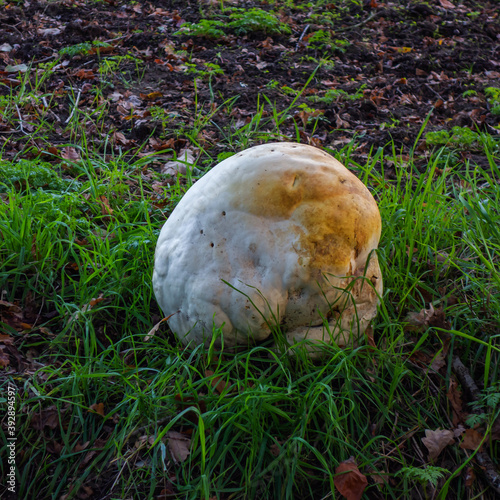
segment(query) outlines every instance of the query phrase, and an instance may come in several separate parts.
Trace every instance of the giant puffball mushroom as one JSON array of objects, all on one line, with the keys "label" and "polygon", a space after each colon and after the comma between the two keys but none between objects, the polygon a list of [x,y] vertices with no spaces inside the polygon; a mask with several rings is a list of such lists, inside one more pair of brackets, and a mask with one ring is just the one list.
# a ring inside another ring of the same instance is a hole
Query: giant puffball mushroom
[{"label": "giant puffball mushroom", "polygon": [[214,343],[220,347],[222,333],[224,346],[246,345],[268,338],[278,324],[289,346],[303,339],[310,339],[309,348],[313,355],[318,341],[343,345],[358,339],[375,315],[382,290],[382,278],[376,252],[381,232],[381,219],[376,202],[364,184],[338,161],[324,151],[307,145],[290,143],[271,143],[250,148],[221,162],[194,184],[183,197],[162,228],[156,248],[153,281],[156,298],[168,321],[170,329],[187,345],[210,344],[215,328],[221,328]]}]

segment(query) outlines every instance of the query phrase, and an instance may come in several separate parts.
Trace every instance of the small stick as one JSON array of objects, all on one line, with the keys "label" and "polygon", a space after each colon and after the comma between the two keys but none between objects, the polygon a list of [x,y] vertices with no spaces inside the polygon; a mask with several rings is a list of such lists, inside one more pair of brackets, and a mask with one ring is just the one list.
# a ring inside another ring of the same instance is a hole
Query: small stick
[{"label": "small stick", "polygon": [[[473,401],[477,402],[480,396],[480,392],[478,387],[468,370],[457,355],[453,360],[453,369],[462,386],[463,386],[469,398]],[[495,465],[491,459],[487,452],[478,450],[474,457],[480,465],[485,478],[491,488],[498,493],[500,493],[500,476]]]},{"label": "small stick", "polygon": [[64,123],[68,123],[71,119],[77,107],[81,96],[82,91],[83,90],[79,89],[78,93],[73,109],[71,113],[67,119]]},{"label": "small stick", "polygon": [[475,457],[480,465],[489,485],[498,493],[500,493],[500,476],[497,471],[497,468],[489,456],[486,452],[478,452]]},{"label": "small stick", "polygon": [[18,115],[19,121],[20,130],[23,134],[27,135],[27,134],[24,129],[23,124],[22,116],[21,115],[20,110],[17,104],[15,104],[15,107]]},{"label": "small stick", "polygon": [[381,13],[379,12],[374,12],[374,13],[370,15],[367,19],[356,24],[342,29],[337,29],[333,30],[337,33],[338,32],[345,32],[358,27],[362,26],[377,17],[381,15]]},{"label": "small stick", "polygon": [[297,40],[296,49],[294,50],[298,51],[299,45],[303,39],[306,33],[310,26],[309,24],[307,25],[306,25],[298,41]]},{"label": "small stick", "polygon": [[478,387],[465,366],[461,361],[458,356],[454,357],[452,367],[460,382],[465,389],[469,398],[475,401],[479,400],[480,392]]}]

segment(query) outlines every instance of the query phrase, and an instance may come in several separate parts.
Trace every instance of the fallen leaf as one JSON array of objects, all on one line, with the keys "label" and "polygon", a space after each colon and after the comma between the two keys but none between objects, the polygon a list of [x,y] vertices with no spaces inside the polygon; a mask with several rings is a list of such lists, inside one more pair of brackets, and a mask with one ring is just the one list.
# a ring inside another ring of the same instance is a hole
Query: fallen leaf
[{"label": "fallen leaf", "polygon": [[28,66],[25,64],[20,64],[18,65],[13,65],[15,66],[7,65],[4,70],[4,71],[8,73],[15,73],[19,72],[24,73],[28,71]]},{"label": "fallen leaf", "polygon": [[[98,201],[97,199],[98,202],[101,206],[101,212],[103,216],[109,216],[113,214],[113,210],[110,205],[108,198],[104,195],[100,195]],[[91,304],[91,307],[96,304],[94,303],[95,304]],[[95,301],[98,299],[91,299]]]},{"label": "fallen leaf", "polygon": [[75,161],[79,161],[81,158],[79,153],[77,149],[73,147],[66,147],[62,148],[61,153],[61,157],[64,159]]},{"label": "fallen leaf", "polygon": [[95,79],[96,75],[95,75],[93,70],[91,69],[80,69],[74,73],[74,77],[75,76],[80,79]]},{"label": "fallen leaf", "polygon": [[60,34],[61,33],[61,29],[59,28],[47,28],[43,29],[38,29],[37,31],[39,35],[44,36],[55,36]]},{"label": "fallen leaf", "polygon": [[334,484],[338,491],[348,500],[360,500],[365,489],[368,483],[367,478],[359,470],[353,457],[339,464],[335,471]]},{"label": "fallen leaf", "polygon": [[452,407],[453,413],[453,424],[456,425],[460,422],[463,422],[465,419],[465,415],[463,411],[462,397],[462,393],[458,387],[457,381],[453,378],[450,379],[449,388],[447,394],[448,399]]},{"label": "fallen leaf", "polygon": [[2,347],[0,347],[0,368],[2,368],[2,369],[6,367],[10,364],[10,362],[9,358],[6,353],[5,354]]},{"label": "fallen leaf", "polygon": [[336,125],[337,129],[349,129],[350,127],[350,126],[349,122],[346,121],[341,118],[340,115],[337,114],[336,119]]},{"label": "fallen leaf", "polygon": [[174,176],[179,173],[184,175],[187,171],[187,167],[191,167],[191,170],[195,161],[194,155],[192,150],[185,148],[178,154],[176,159],[169,161],[162,167],[161,172],[168,175]]},{"label": "fallen leaf", "polygon": [[274,457],[278,457],[280,453],[281,449],[280,445],[276,443],[274,443],[270,446],[270,451],[271,453]]},{"label": "fallen leaf", "polygon": [[465,479],[465,485],[467,488],[471,488],[472,487],[476,477],[475,473],[472,467],[468,467],[466,470]]},{"label": "fallen leaf", "polygon": [[63,449],[64,445],[55,441],[48,441],[47,444],[47,451],[52,454],[56,455],[60,455]]},{"label": "fallen leaf", "polygon": [[87,452],[79,466],[81,470],[85,469],[93,458],[106,446],[107,442],[103,439],[98,438],[92,443],[91,447],[92,449]]},{"label": "fallen leaf", "polygon": [[90,441],[86,441],[86,442],[80,445],[79,443],[76,444],[73,450],[73,452],[77,453],[86,449],[90,443]]},{"label": "fallen leaf", "polygon": [[104,417],[105,414],[104,409],[104,404],[102,403],[95,403],[89,407],[89,411],[96,413]]},{"label": "fallen leaf", "polygon": [[59,413],[55,405],[53,405],[33,415],[31,421],[31,425],[35,430],[42,431],[46,427],[52,429],[56,429],[60,424],[60,418]]},{"label": "fallen leaf", "polygon": [[131,141],[130,140],[126,138],[124,134],[120,132],[114,132],[113,135],[113,139],[115,143],[115,144],[127,146]]},{"label": "fallen leaf", "polygon": [[415,312],[409,312],[406,319],[407,322],[414,326],[424,326],[428,325],[430,320],[434,316],[435,311],[431,303],[429,303],[429,308],[428,310],[424,308],[417,313]]},{"label": "fallen leaf", "polygon": [[184,417],[191,422],[197,426],[199,419],[199,413],[205,413],[207,409],[204,401],[200,399],[197,394],[196,397],[179,394],[175,395],[175,399],[179,407],[179,411],[183,411],[190,408],[195,408],[199,411],[190,410],[184,413]]},{"label": "fallen leaf", "polygon": [[382,484],[380,485],[389,484],[390,479],[391,475],[385,472],[382,472],[378,473],[370,474],[371,479],[377,484]]},{"label": "fallen leaf", "polygon": [[162,93],[158,91],[155,91],[148,94],[142,94],[141,92],[140,96],[142,99],[150,101],[153,100],[163,97],[163,95]]},{"label": "fallen leaf", "polygon": [[456,6],[448,0],[439,0],[440,5],[445,8],[450,9],[455,9]]},{"label": "fallen leaf", "polygon": [[474,451],[480,447],[483,437],[479,432],[473,429],[466,429],[463,435],[463,439],[460,444],[460,448]]},{"label": "fallen leaf", "polygon": [[103,300],[104,300],[103,294],[102,293],[96,298],[92,298],[89,303],[83,305],[79,312],[78,310],[70,316],[69,322],[72,322],[78,319],[82,311],[84,313],[90,310],[97,304]]},{"label": "fallen leaf", "polygon": [[433,371],[437,373],[440,369],[446,365],[446,361],[442,351],[435,356],[430,367],[430,370]]},{"label": "fallen leaf", "polygon": [[432,461],[436,459],[446,446],[454,443],[454,436],[453,431],[449,430],[444,430],[438,429],[434,431],[426,428],[425,433],[425,437],[421,439],[423,443],[429,451],[428,459]]},{"label": "fallen leaf", "polygon": [[214,387],[216,391],[220,394],[226,389],[226,382],[219,376],[214,376],[214,372],[210,370],[205,370],[205,375],[208,379],[208,377],[212,377],[210,381],[212,386]]},{"label": "fallen leaf", "polygon": [[168,443],[168,448],[174,461],[177,463],[181,463],[185,461],[189,455],[190,451],[191,439],[184,434],[174,431],[167,432]]},{"label": "fallen leaf", "polygon": [[161,320],[155,325],[153,327],[147,334],[144,339],[146,342],[150,340],[155,335],[159,328],[161,324],[168,320],[169,319],[176,314],[177,314],[177,312],[172,314],[167,317],[165,317]]},{"label": "fallen leaf", "polygon": [[14,341],[12,336],[0,333],[0,343],[2,343],[12,345]]}]

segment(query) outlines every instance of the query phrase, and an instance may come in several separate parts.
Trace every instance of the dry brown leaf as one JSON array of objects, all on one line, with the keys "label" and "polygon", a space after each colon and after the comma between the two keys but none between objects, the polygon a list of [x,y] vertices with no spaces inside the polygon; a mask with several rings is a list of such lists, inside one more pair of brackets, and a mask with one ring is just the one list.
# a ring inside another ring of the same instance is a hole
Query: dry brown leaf
[{"label": "dry brown leaf", "polygon": [[455,9],[456,7],[455,5],[448,0],[439,0],[440,3],[442,7],[449,9]]},{"label": "dry brown leaf", "polygon": [[360,500],[368,483],[367,478],[359,470],[353,457],[339,464],[335,471],[334,484],[338,491],[348,500]]},{"label": "dry brown leaf", "polygon": [[104,417],[105,414],[104,409],[104,404],[102,403],[95,403],[89,407],[89,411],[92,412],[97,413]]},{"label": "dry brown leaf", "polygon": [[453,413],[453,424],[456,425],[460,422],[463,422],[466,418],[463,412],[463,408],[461,395],[462,395],[461,391],[459,390],[457,381],[453,378],[451,378],[447,395],[449,401],[452,407]]},{"label": "dry brown leaf", "polygon": [[345,120],[342,119],[340,115],[337,114],[336,119],[336,125],[337,129],[349,129],[350,127],[350,123]]},{"label": "dry brown leaf", "polygon": [[177,159],[169,161],[162,167],[161,172],[168,175],[174,176],[180,173],[184,175],[187,171],[187,167],[192,168],[195,162],[195,159],[193,151],[187,148],[182,150],[177,156]]},{"label": "dry brown leaf", "polygon": [[115,143],[116,144],[125,146],[130,144],[131,142],[130,140],[126,138],[124,134],[120,132],[114,132],[113,135],[113,139]]},{"label": "dry brown leaf", "polygon": [[274,457],[278,457],[280,453],[281,449],[280,445],[276,443],[274,443],[270,446],[270,451],[271,453]]},{"label": "dry brown leaf", "polygon": [[185,461],[189,455],[190,451],[191,439],[187,436],[178,432],[174,431],[167,432],[168,444],[168,448],[173,459],[177,463],[181,463]]},{"label": "dry brown leaf", "polygon": [[443,367],[446,365],[446,361],[443,353],[441,350],[434,358],[430,367],[431,371],[437,372]]},{"label": "dry brown leaf", "polygon": [[466,429],[463,435],[463,439],[460,444],[460,448],[474,451],[479,448],[483,439],[483,435],[477,431],[473,429]]},{"label": "dry brown leaf", "polygon": [[429,455],[428,459],[432,461],[436,459],[446,446],[454,443],[454,435],[453,431],[449,430],[444,430],[438,429],[434,431],[426,428],[425,433],[425,437],[421,439],[423,443],[429,451]]},{"label": "dry brown leaf", "polygon": [[106,446],[106,440],[102,439],[96,439],[91,446],[92,449],[87,452],[79,466],[79,469],[85,469],[93,458]]},{"label": "dry brown leaf", "polygon": [[13,337],[12,337],[9,335],[1,334],[0,332],[0,343],[6,344],[13,345],[14,341]]},{"label": "dry brown leaf", "polygon": [[100,195],[98,200],[97,200],[101,207],[101,212],[103,216],[109,216],[113,214],[113,210],[110,205],[108,198],[104,195]]},{"label": "dry brown leaf", "polygon": [[388,484],[391,477],[391,475],[385,472],[382,472],[374,474],[370,474],[371,479],[377,484]]},{"label": "dry brown leaf", "polygon": [[219,376],[215,376],[214,378],[214,372],[210,370],[205,370],[205,375],[208,379],[208,377],[213,377],[210,381],[212,386],[214,387],[216,391],[220,394],[226,389],[226,382]]},{"label": "dry brown leaf", "polygon": [[471,488],[473,486],[475,479],[476,478],[475,473],[472,467],[468,467],[466,470],[465,479],[465,485],[467,488]]},{"label": "dry brown leaf", "polygon": [[95,79],[96,77],[93,70],[91,69],[81,69],[77,71],[76,71],[73,76],[75,76],[80,79]]},{"label": "dry brown leaf", "polygon": [[165,317],[161,320],[155,325],[153,327],[148,333],[145,337],[144,339],[146,342],[150,340],[155,335],[159,328],[161,324],[167,321],[178,312],[178,311],[166,317]]},{"label": "dry brown leaf", "polygon": [[41,28],[37,30],[37,33],[42,36],[56,36],[60,34],[62,30],[59,28]]},{"label": "dry brown leaf", "polygon": [[81,444],[81,445],[77,443],[74,448],[73,451],[73,452],[77,453],[84,450],[89,446],[90,442],[91,441],[86,441],[85,443]]},{"label": "dry brown leaf", "polygon": [[406,320],[409,323],[414,326],[424,326],[428,325],[430,320],[434,316],[435,310],[430,302],[428,310],[424,308],[417,313],[413,312],[408,313]]},{"label": "dry brown leaf", "polygon": [[51,429],[56,429],[60,424],[60,420],[59,413],[55,405],[53,405],[39,412],[34,414],[31,421],[31,426],[35,429],[42,432],[44,428],[47,427]]},{"label": "dry brown leaf", "polygon": [[47,442],[47,451],[52,454],[55,455],[60,455],[62,451],[64,446],[60,443],[54,440],[52,440]]},{"label": "dry brown leaf", "polygon": [[0,345],[0,368],[2,368],[2,369],[6,367],[10,364],[10,362],[9,358],[6,353],[4,353],[3,349]]},{"label": "dry brown leaf", "polygon": [[153,92],[146,94],[142,94],[141,92],[140,96],[142,99],[150,101],[163,97],[163,95],[161,92],[157,91],[153,91]]},{"label": "dry brown leaf", "polygon": [[103,300],[104,300],[103,294],[102,293],[96,298],[92,298],[89,303],[82,306],[81,310],[74,313],[70,316],[69,322],[77,321],[82,311],[84,313],[90,310],[97,304]]}]

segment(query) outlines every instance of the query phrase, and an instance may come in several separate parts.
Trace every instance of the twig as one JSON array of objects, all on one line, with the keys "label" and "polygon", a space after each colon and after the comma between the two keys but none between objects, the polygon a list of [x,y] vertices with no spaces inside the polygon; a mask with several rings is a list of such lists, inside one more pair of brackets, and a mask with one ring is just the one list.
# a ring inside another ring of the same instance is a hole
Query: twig
[{"label": "twig", "polygon": [[495,465],[489,456],[486,452],[479,452],[475,455],[477,460],[482,469],[488,483],[497,493],[500,493],[500,477],[498,473]]},{"label": "twig", "polygon": [[64,123],[68,123],[71,119],[74,114],[76,109],[77,109],[80,98],[81,97],[82,89],[79,89],[77,97],[72,111],[71,112],[71,113],[67,119]]},{"label": "twig", "polygon": [[127,34],[114,38],[102,41],[104,42],[102,43],[110,43],[121,39],[128,38],[132,35],[129,34]]},{"label": "twig", "polygon": [[386,458],[390,455],[396,451],[401,449],[406,443],[408,440],[412,438],[414,434],[420,430],[420,429],[419,425],[415,426],[409,431],[404,435],[401,438],[401,442],[387,453],[380,455]]},{"label": "twig", "polygon": [[428,84],[425,84],[426,88],[432,92],[440,99],[444,102],[445,102],[445,98],[444,100],[443,97]]},{"label": "twig", "polygon": [[461,384],[466,391],[468,398],[475,401],[479,400],[480,393],[479,389],[465,366],[461,361],[458,356],[454,357],[452,366]]},{"label": "twig", "polygon": [[38,64],[43,63],[50,60],[55,58],[58,57],[58,53],[51,55],[36,61],[35,62],[34,60],[32,64]]},{"label": "twig", "polygon": [[[452,366],[455,373],[461,384],[465,390],[466,394],[470,400],[476,402],[479,400],[480,392],[478,387],[468,370],[458,357],[457,355],[453,360]],[[500,493],[500,476],[496,467],[487,452],[477,450],[475,457],[483,472],[486,480],[490,487],[498,493]]]},{"label": "twig", "polygon": [[381,15],[381,12],[373,12],[368,18],[361,22],[351,26],[341,29],[337,29],[333,30],[337,33],[340,32],[345,32],[358,27],[362,26],[377,17]]},{"label": "twig", "polygon": [[128,435],[125,440],[125,442],[129,440],[131,438],[137,436],[146,430],[150,428],[151,428],[152,425],[161,426],[168,423],[173,419],[170,415],[169,417],[165,417],[161,419],[156,422],[152,422],[143,426],[137,428],[128,434]]},{"label": "twig", "polygon": [[298,41],[297,40],[296,49],[294,50],[298,51],[299,46],[304,37],[310,26],[309,24],[307,25],[306,25]]},{"label": "twig", "polygon": [[19,121],[20,130],[23,134],[28,135],[27,132],[25,132],[23,125],[23,121],[22,116],[20,112],[20,110],[17,104],[15,104],[15,107],[18,115]]}]

